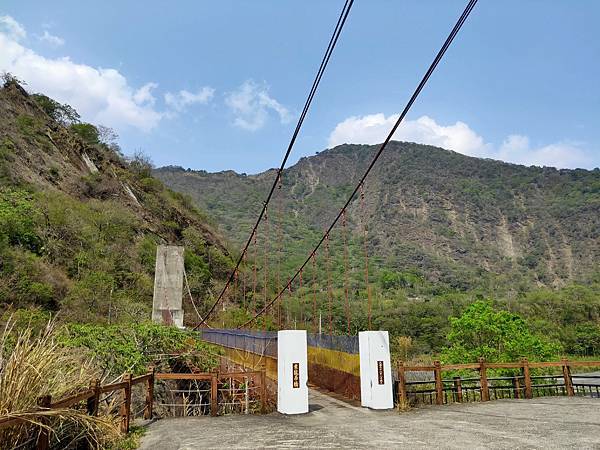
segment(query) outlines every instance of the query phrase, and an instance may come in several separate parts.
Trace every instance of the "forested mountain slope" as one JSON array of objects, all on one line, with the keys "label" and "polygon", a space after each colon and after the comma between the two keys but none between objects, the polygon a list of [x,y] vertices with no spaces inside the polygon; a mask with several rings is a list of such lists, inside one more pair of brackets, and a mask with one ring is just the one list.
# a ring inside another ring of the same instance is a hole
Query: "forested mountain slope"
[{"label": "forested mountain slope", "polygon": [[[529,289],[538,286],[559,287],[574,282],[586,283],[598,276],[600,252],[600,170],[559,170],[552,168],[528,167],[466,156],[440,148],[405,142],[392,142],[370,175],[365,187],[365,205],[362,213],[359,199],[354,200],[347,214],[357,243],[360,235],[361,217],[365,217],[369,231],[368,244],[376,265],[381,269],[413,273],[430,281],[452,289],[465,290],[482,287],[488,290]],[[342,145],[302,159],[284,172],[282,189],[284,249],[289,270],[303,258],[342,205],[370,161],[378,146]],[[274,170],[255,175],[238,174],[232,171],[211,173],[164,166],[153,173],[171,188],[190,195],[198,206],[214,216],[228,238],[239,245],[246,238],[274,176]],[[271,223],[277,226],[276,203],[271,206]],[[360,253],[357,245],[355,259]]]}]

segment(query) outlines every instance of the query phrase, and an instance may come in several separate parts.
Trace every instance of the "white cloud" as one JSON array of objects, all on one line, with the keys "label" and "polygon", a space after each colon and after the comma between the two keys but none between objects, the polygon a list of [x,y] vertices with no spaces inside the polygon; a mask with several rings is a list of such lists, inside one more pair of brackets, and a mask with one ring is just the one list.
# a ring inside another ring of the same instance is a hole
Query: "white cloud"
[{"label": "white cloud", "polygon": [[213,98],[215,90],[209,86],[204,86],[195,93],[190,92],[186,90],[181,90],[177,93],[167,92],[164,96],[166,105],[178,112],[181,112],[189,106],[193,104],[206,104]]},{"label": "white cloud", "polygon": [[[392,138],[397,140],[417,142],[446,148],[470,155],[479,153],[487,147],[482,137],[477,135],[468,125],[462,122],[457,122],[453,125],[445,126],[440,125],[428,116],[423,116],[416,120],[404,120]],[[380,113],[358,117],[351,117],[338,124],[329,137],[329,145],[334,146],[343,143],[370,144],[383,142],[394,124],[398,120],[398,115],[391,115],[387,117]]]},{"label": "white cloud", "polygon": [[44,30],[44,34],[37,37],[40,41],[48,43],[50,46],[55,47],[59,47],[64,45],[66,41],[62,38],[51,34],[46,30]]},{"label": "white cloud", "polygon": [[25,39],[27,35],[25,28],[14,19],[11,16],[5,15],[0,17],[0,33],[4,33],[12,39],[16,40],[20,40]]},{"label": "white cloud", "polygon": [[158,83],[150,82],[144,85],[140,88],[134,93],[133,98],[134,102],[140,105],[145,104],[154,105],[156,99],[151,92],[158,87]]},{"label": "white cloud", "polygon": [[496,153],[494,158],[526,165],[550,166],[560,168],[577,168],[586,167],[591,168],[593,164],[592,158],[582,147],[581,143],[565,141],[555,143],[536,148],[531,146],[528,137],[520,135],[509,135],[503,142]]},{"label": "white cloud", "polygon": [[130,126],[146,131],[150,130],[158,124],[164,114],[153,108],[151,91],[156,85],[150,82],[136,90],[120,72],[114,69],[96,68],[71,61],[68,57],[56,58],[47,58],[20,44],[18,40],[27,34],[22,26],[8,16],[3,16],[0,21],[8,32],[0,31],[0,71],[7,71],[26,81],[30,90],[42,92],[60,102],[69,104],[78,110],[84,120],[107,125],[119,130]]},{"label": "white cloud", "polygon": [[289,122],[293,117],[289,110],[273,98],[269,96],[268,88],[265,84],[260,85],[251,80],[246,80],[237,90],[227,94],[225,101],[226,105],[231,109],[235,117],[234,124],[236,126],[251,131],[256,131],[264,126],[269,116],[269,111],[273,111],[279,116],[280,122],[284,124]]},{"label": "white cloud", "polygon": [[[527,136],[517,135],[509,135],[499,147],[487,142],[464,122],[457,121],[454,125],[441,125],[427,115],[414,120],[404,120],[394,135],[392,139],[437,146],[472,156],[497,159],[509,162],[528,165],[549,166],[561,168],[593,167],[593,159],[580,143],[565,141],[539,147],[532,147]],[[365,144],[374,144],[383,142],[399,115],[386,116],[380,113],[360,117],[354,116],[340,122],[330,134],[328,143],[330,147],[344,143]]]}]

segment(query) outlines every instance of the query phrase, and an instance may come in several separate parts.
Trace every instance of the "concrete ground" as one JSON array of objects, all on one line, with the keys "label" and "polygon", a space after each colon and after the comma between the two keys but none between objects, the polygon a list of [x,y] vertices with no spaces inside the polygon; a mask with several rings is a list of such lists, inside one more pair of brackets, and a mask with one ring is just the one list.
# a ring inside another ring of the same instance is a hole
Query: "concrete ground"
[{"label": "concrete ground", "polygon": [[207,448],[336,448],[442,448],[453,449],[476,448],[596,448],[600,449],[600,399],[580,397],[547,397],[528,400],[500,400],[492,402],[423,407],[403,413],[393,411],[371,411],[331,397],[315,390],[310,390],[310,413],[297,416],[286,416],[275,413],[267,415],[237,415],[218,417],[175,418],[159,420],[151,424],[142,440],[141,449],[177,450]]}]

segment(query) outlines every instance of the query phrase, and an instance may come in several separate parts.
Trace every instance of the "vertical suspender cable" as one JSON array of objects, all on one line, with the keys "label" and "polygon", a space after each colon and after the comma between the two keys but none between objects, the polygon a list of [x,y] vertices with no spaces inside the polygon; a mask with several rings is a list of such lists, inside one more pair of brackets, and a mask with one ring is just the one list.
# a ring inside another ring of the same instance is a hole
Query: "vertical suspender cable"
[{"label": "vertical suspender cable", "polygon": [[[265,230],[264,245],[264,305],[267,305],[268,301],[268,286],[269,264],[269,242],[270,238],[269,233],[269,223],[268,212],[265,210],[264,221]],[[267,325],[266,318],[265,317],[264,326],[265,332]]]},{"label": "vertical suspender cable", "polygon": [[365,285],[367,293],[368,305],[368,329],[372,331],[372,302],[370,286],[369,281],[369,269],[368,246],[367,237],[368,239],[368,229],[366,216],[365,205],[364,183],[361,183],[360,192],[360,203],[363,233],[364,258],[365,264]]},{"label": "vertical suspender cable", "polygon": [[313,333],[317,333],[318,329],[317,306],[317,273],[316,258],[316,254],[314,253],[310,256],[312,256],[312,260],[313,278],[312,282],[313,298]]},{"label": "vertical suspender cable", "polygon": [[331,275],[330,258],[329,235],[328,233],[325,238],[325,253],[326,261],[327,283],[328,305],[328,330],[330,337],[333,332],[332,304],[332,299],[333,295],[332,290]]},{"label": "vertical suspender cable", "polygon": [[347,238],[346,219],[346,215],[345,210],[342,216],[342,232],[344,252],[343,256],[344,260],[344,287],[345,305],[345,309],[347,325],[347,332],[350,336],[351,328],[351,320],[349,300],[348,275],[349,266],[348,263],[348,247]]}]

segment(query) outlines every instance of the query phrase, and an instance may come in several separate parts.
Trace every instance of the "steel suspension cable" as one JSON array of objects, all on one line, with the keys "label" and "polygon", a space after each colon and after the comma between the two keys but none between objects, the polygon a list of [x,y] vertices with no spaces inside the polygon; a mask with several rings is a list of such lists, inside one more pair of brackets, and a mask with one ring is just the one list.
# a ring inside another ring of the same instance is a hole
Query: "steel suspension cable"
[{"label": "steel suspension cable", "polygon": [[[357,185],[342,208],[315,247],[309,256],[293,276],[288,280],[288,285],[296,279],[300,270],[304,268],[309,262],[311,257],[322,245],[342,215],[342,211],[346,210],[361,186],[373,168],[375,164],[391,140],[398,127],[404,119],[446,52],[476,4],[478,0],[470,0],[448,36],[416,88],[385,140],[380,146],[374,157]],[[257,313],[254,317],[238,328],[246,327],[265,311],[263,310]],[[271,302],[276,302],[282,292],[280,292]],[[286,290],[287,286],[282,289]]]},{"label": "steel suspension cable", "polygon": [[[296,140],[317,90],[323,75],[329,62],[353,4],[355,0],[346,0],[340,14],[324,55],[322,59],[301,114],[298,121],[281,164],[277,172],[277,176],[268,194],[258,218],[237,262],[234,271],[239,268],[241,261],[251,242],[252,235],[256,230],[261,222],[263,216],[272,197],[280,176],[283,171]],[[222,290],[217,299],[206,314],[203,320],[193,329],[196,329],[208,320],[222,298],[229,285],[232,281],[233,275],[233,271],[229,276],[225,286]]]}]

